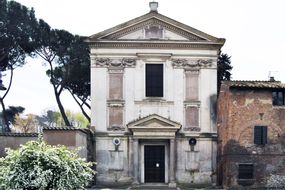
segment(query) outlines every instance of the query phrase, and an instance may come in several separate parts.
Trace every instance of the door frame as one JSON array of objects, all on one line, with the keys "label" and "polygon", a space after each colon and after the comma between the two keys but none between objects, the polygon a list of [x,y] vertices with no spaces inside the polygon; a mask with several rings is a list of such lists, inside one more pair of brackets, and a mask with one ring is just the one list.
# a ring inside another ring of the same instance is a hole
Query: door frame
[{"label": "door frame", "polygon": [[164,146],[165,154],[164,152],[165,162],[165,169],[164,167],[165,173],[165,178],[164,183],[169,183],[169,145],[168,140],[159,140],[155,141],[142,141],[140,144],[140,157],[139,155],[140,161],[140,175],[141,183],[145,183],[144,162],[144,148],[147,144],[147,146],[156,145]]}]

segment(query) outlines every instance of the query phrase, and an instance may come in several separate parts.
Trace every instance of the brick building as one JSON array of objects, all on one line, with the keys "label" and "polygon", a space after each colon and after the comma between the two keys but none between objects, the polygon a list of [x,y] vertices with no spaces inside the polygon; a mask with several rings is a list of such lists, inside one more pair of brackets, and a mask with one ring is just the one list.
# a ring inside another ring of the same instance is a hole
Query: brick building
[{"label": "brick building", "polygon": [[218,100],[218,157],[217,162],[218,182],[225,187],[237,187],[246,186],[257,187],[264,186],[267,178],[272,174],[285,174],[285,104],[284,106],[285,84],[272,80],[270,81],[228,81],[222,83],[220,93]]}]

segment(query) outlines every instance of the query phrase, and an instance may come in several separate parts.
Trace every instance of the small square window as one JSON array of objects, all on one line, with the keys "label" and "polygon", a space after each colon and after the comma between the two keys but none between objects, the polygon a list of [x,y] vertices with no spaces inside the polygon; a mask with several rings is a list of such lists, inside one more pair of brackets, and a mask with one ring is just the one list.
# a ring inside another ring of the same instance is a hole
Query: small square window
[{"label": "small square window", "polygon": [[254,144],[260,145],[264,145],[267,144],[267,126],[255,126],[254,129]]},{"label": "small square window", "polygon": [[284,91],[273,91],[272,94],[272,104],[275,106],[283,106],[285,105],[284,98]]},{"label": "small square window", "polygon": [[239,164],[238,169],[238,178],[241,179],[253,179],[253,164]]}]

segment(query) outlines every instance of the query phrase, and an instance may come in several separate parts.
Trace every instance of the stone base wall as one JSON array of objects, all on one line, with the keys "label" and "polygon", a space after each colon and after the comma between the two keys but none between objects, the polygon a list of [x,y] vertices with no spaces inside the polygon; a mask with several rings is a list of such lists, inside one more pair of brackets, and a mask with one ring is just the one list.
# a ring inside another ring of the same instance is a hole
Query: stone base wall
[{"label": "stone base wall", "polygon": [[[194,151],[190,148],[189,141],[190,137],[180,137],[175,140],[175,181],[178,183],[190,185],[199,185],[210,186],[215,183],[216,153],[216,140],[212,138],[197,138],[197,143],[194,147]],[[97,185],[108,186],[112,186],[130,184],[134,183],[133,160],[132,136],[112,136],[107,134],[104,136],[96,136],[96,160],[97,164],[96,169],[97,173],[96,180]],[[165,159],[167,164],[165,171],[166,178],[166,183],[169,183],[169,170],[168,172],[169,164],[169,140],[165,139],[157,140],[145,140],[139,139],[139,151],[138,149],[139,156],[139,183],[142,183],[142,164],[143,157],[142,148],[145,144],[164,144],[166,149],[166,155]],[[120,146],[116,147],[112,142],[114,138],[119,138],[121,142]]]},{"label": "stone base wall", "polygon": [[[223,168],[223,180],[224,188],[238,188],[243,189],[247,187],[254,188],[264,188],[266,185],[266,183],[271,174],[285,175],[284,167],[285,159],[285,155],[273,155],[267,154],[269,155],[263,154],[265,155],[237,155],[225,156],[222,161],[223,161],[222,170]],[[242,163],[252,163],[254,168],[253,171],[253,179],[246,180],[238,178],[238,166]]]},{"label": "stone base wall", "polygon": [[[129,167],[130,162],[131,152],[130,145],[128,137],[124,137],[96,136],[96,163],[97,161],[96,170],[97,171],[96,178],[96,185],[104,185],[113,186],[117,184],[129,184],[132,182],[131,177],[132,176],[130,166]],[[120,145],[116,147],[112,142],[114,138],[120,138]]]},{"label": "stone base wall", "polygon": [[189,137],[183,138],[178,138],[176,142],[177,151],[176,172],[176,180],[178,183],[198,185],[212,185],[214,181],[216,162],[215,164],[216,154],[215,148],[217,142],[210,138],[197,138],[197,143],[191,150],[191,146],[189,144]]}]

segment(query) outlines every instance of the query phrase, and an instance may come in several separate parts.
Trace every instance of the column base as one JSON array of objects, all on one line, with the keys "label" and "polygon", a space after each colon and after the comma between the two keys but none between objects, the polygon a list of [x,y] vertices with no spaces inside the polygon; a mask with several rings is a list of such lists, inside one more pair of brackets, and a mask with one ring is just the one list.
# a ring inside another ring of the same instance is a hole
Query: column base
[{"label": "column base", "polygon": [[133,185],[135,186],[141,184],[137,181],[133,181],[132,184]]},{"label": "column base", "polygon": [[176,188],[177,186],[176,182],[171,182],[168,184],[169,188]]}]

